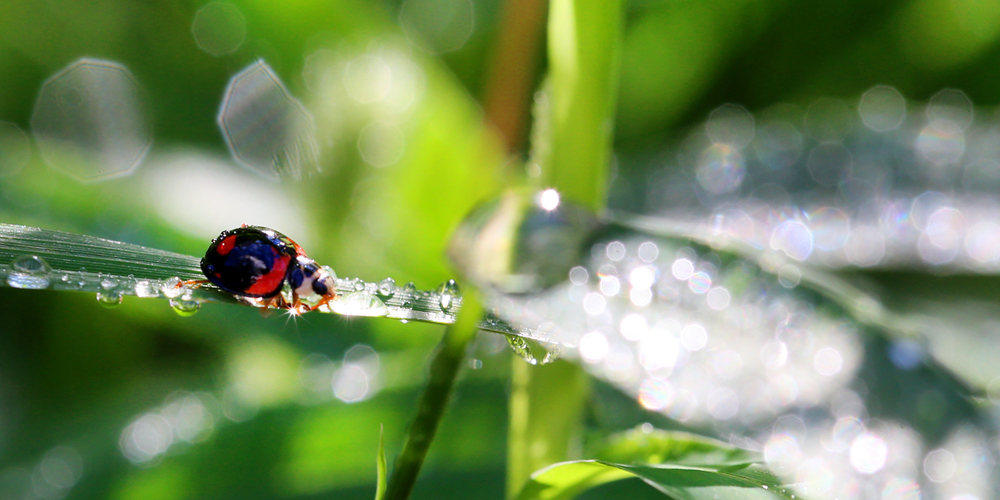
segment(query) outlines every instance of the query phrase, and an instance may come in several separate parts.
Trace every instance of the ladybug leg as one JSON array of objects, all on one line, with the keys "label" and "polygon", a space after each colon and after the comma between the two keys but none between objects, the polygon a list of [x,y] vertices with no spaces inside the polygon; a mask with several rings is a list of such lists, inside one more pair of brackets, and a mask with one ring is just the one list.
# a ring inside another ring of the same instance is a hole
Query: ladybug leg
[{"label": "ladybug leg", "polygon": [[273,297],[261,299],[261,311],[269,311],[272,309],[287,309],[288,305],[283,298],[280,294]]},{"label": "ladybug leg", "polygon": [[291,310],[300,315],[311,311],[315,308],[303,303],[298,295],[293,291],[293,302],[289,308]]},{"label": "ladybug leg", "polygon": [[328,304],[338,296],[334,293],[322,296],[324,297],[308,310],[315,310],[323,306]]},{"label": "ladybug leg", "polygon": [[188,280],[186,281],[182,281],[175,285],[175,288],[179,288],[187,286],[194,288],[200,287],[201,285],[210,283],[210,280]]}]

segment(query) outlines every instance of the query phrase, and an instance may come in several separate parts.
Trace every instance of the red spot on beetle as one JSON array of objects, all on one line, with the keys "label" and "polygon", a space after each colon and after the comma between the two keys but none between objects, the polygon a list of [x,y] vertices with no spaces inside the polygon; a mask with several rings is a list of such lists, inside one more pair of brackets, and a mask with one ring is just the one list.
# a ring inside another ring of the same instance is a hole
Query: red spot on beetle
[{"label": "red spot on beetle", "polygon": [[235,243],[236,239],[236,235],[230,235],[217,244],[216,251],[219,255],[227,255],[232,249]]},{"label": "red spot on beetle", "polygon": [[275,259],[271,270],[267,273],[258,277],[251,286],[246,289],[246,293],[254,295],[266,295],[275,290],[279,290],[285,278],[287,267],[291,259],[288,255]]}]

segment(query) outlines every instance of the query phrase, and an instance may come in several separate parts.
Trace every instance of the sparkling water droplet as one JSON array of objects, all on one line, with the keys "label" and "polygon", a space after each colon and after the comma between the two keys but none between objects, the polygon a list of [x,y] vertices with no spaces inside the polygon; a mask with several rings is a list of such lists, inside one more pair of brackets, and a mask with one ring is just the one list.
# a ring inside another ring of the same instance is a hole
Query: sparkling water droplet
[{"label": "sparkling water droplet", "polygon": [[455,231],[449,243],[448,255],[463,276],[480,287],[512,294],[536,293],[566,281],[572,267],[579,265],[586,241],[599,225],[597,217],[586,208],[560,198],[556,205],[553,193],[549,191],[535,192],[519,190],[510,191],[472,211]]},{"label": "sparkling water droplet", "polygon": [[161,288],[163,295],[171,299],[179,297],[187,290],[182,285],[182,280],[178,277],[171,277],[165,281]]},{"label": "sparkling water droplet", "polygon": [[143,280],[135,283],[135,292],[136,296],[144,298],[153,298],[159,296],[159,291],[155,285],[151,282],[147,280]]},{"label": "sparkling water droplet", "polygon": [[384,303],[377,297],[371,294],[360,292],[349,292],[339,296],[331,303],[331,308],[335,313],[350,316],[382,317],[388,315],[388,310]]},{"label": "sparkling water droplet", "polygon": [[387,300],[393,296],[396,290],[395,282],[392,278],[388,277],[381,281],[378,285],[378,294],[382,299]]},{"label": "sparkling water droplet", "polygon": [[183,298],[171,298],[169,302],[174,311],[179,315],[183,317],[188,317],[197,313],[201,306],[200,302]]},{"label": "sparkling water droplet", "polygon": [[11,272],[7,278],[8,285],[14,288],[29,289],[42,289],[46,288],[51,284],[48,275],[51,271],[51,269],[42,257],[30,255],[18,256],[12,261],[11,268]]},{"label": "sparkling water droplet", "polygon": [[506,336],[506,339],[513,352],[530,364],[534,365],[538,364],[538,360],[534,355],[527,343],[523,338],[514,336]]},{"label": "sparkling water droplet", "polygon": [[121,304],[123,300],[123,295],[116,291],[105,291],[101,292],[96,292],[96,300],[103,306],[109,308],[113,308]]},{"label": "sparkling water droplet", "polygon": [[408,282],[404,287],[403,291],[408,294],[414,294],[417,292],[417,288],[413,282]]},{"label": "sparkling water droplet", "polygon": [[443,311],[447,311],[451,309],[454,299],[458,297],[459,292],[457,283],[452,279],[441,285],[438,290],[440,295],[439,300],[439,305]]},{"label": "sparkling water droplet", "polygon": [[105,290],[110,290],[116,288],[119,284],[117,281],[109,277],[101,278],[100,284],[101,288]]},{"label": "sparkling water droplet", "polygon": [[560,357],[563,352],[559,349],[554,349],[537,341],[512,335],[505,335],[506,340],[514,352],[528,363],[534,365],[551,363]]},{"label": "sparkling water droplet", "polygon": [[364,291],[365,289],[365,285],[366,285],[364,281],[360,279],[356,279],[353,285],[355,291]]}]

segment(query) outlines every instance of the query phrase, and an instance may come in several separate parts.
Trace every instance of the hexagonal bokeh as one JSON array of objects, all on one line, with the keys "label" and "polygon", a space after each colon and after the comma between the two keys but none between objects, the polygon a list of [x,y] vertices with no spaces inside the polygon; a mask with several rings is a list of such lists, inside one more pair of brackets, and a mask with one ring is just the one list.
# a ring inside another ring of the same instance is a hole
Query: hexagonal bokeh
[{"label": "hexagonal bokeh", "polygon": [[131,72],[120,63],[82,57],[48,79],[41,87],[30,122],[33,135],[46,162],[50,165],[82,181],[97,181],[129,174],[142,162],[151,144],[151,137],[147,124],[139,87]]},{"label": "hexagonal bokeh", "polygon": [[272,69],[262,60],[250,65],[232,78],[229,83],[217,119],[226,142],[234,158],[242,164],[264,175],[275,179],[286,178],[298,179],[318,170],[318,149],[315,137],[315,125],[311,115],[298,100],[294,98]]}]

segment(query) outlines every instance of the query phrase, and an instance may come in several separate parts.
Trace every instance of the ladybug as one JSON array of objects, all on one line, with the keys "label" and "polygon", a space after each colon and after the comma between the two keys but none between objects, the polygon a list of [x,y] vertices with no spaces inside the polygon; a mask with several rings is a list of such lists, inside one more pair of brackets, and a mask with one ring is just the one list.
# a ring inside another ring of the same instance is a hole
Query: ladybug
[{"label": "ladybug", "polygon": [[[301,247],[282,233],[265,227],[243,225],[239,228],[224,231],[211,242],[201,263],[201,269],[210,282],[226,292],[239,296],[260,299],[264,308],[273,307],[301,312],[312,311],[336,298],[334,277],[308,256]],[[301,302],[299,298],[318,295],[322,298],[314,305],[310,306]],[[292,302],[288,302],[281,292],[286,283],[292,288]]]}]

